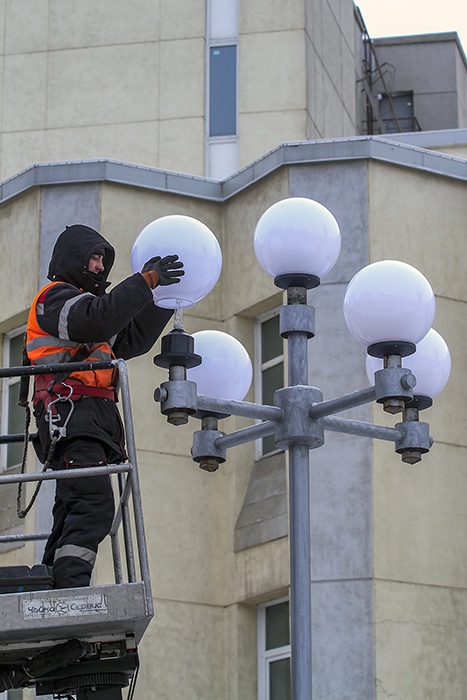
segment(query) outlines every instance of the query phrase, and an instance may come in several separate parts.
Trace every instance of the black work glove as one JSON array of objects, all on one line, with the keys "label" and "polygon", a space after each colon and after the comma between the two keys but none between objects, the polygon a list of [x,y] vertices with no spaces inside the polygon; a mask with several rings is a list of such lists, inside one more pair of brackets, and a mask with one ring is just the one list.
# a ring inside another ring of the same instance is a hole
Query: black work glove
[{"label": "black work glove", "polygon": [[183,264],[179,259],[177,255],[168,255],[163,258],[156,256],[146,262],[141,272],[146,272],[155,271],[158,276],[158,280],[157,285],[165,286],[180,282],[180,277],[184,275]]}]

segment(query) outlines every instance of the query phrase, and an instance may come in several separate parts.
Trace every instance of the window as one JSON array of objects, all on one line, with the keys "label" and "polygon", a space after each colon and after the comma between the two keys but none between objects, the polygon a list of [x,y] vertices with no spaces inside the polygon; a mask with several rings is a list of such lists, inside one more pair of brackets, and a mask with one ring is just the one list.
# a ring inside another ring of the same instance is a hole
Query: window
[{"label": "window", "polygon": [[212,137],[236,135],[237,129],[237,45],[219,46],[210,48],[210,98],[209,121],[209,136]]},{"label": "window", "polygon": [[289,602],[285,599],[273,601],[258,606],[258,700],[291,700],[291,677],[290,660],[291,654],[290,639]]},{"label": "window", "polygon": [[238,169],[238,89],[238,0],[207,0],[207,59],[206,122],[206,172],[208,177],[220,180],[225,179]]},{"label": "window", "polygon": [[[279,309],[260,315],[255,321],[255,401],[264,405],[274,405],[274,394],[276,390],[284,386],[284,351],[283,340],[280,334],[280,324]],[[258,441],[256,455],[257,459],[275,451],[274,436],[270,435]]]},{"label": "window", "polygon": [[[18,406],[20,377],[15,377],[3,378],[2,389],[2,435],[24,433],[25,421],[25,412],[23,408]],[[22,354],[24,342],[24,327],[3,335],[3,367],[16,367],[22,365]],[[19,442],[1,446],[1,461],[2,469],[6,469],[20,464],[22,459],[23,444]]]}]

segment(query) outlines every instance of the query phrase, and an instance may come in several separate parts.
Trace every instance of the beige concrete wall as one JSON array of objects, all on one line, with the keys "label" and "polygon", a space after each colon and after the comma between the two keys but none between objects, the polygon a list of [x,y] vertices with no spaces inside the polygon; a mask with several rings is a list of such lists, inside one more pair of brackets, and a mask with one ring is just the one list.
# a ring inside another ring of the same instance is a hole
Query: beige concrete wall
[{"label": "beige concrete wall", "polygon": [[[0,70],[1,80],[0,143],[0,180],[38,162],[108,158],[201,175],[205,173],[206,37],[206,0],[196,0],[187,7],[181,0],[136,0],[130,3],[119,0],[83,0],[78,3],[67,0],[19,0],[15,2],[0,2]],[[333,4],[327,0],[294,0],[288,4],[260,0],[239,3],[239,160],[242,167],[286,141],[355,135],[355,70],[353,1],[345,0]]]},{"label": "beige concrete wall", "polygon": [[[282,169],[268,178],[257,183],[226,203],[224,218],[224,239],[225,275],[223,283],[225,303],[225,314],[227,318],[239,314],[249,313],[250,316],[279,305],[282,296],[274,285],[272,279],[258,264],[254,251],[254,229],[262,213],[275,202],[288,196],[289,190],[287,170]],[[253,308],[253,312],[247,312],[249,308]]]},{"label": "beige concrete wall", "polygon": [[[157,687],[162,697],[190,700],[194,697],[218,699],[231,686],[232,698],[253,700],[256,686],[256,610],[253,602],[277,593],[286,594],[288,582],[288,546],[286,538],[234,555],[233,534],[254,461],[254,448],[252,444],[229,450],[227,462],[214,475],[202,471],[190,457],[193,431],[199,429],[199,422],[192,419],[187,426],[176,428],[166,422],[153,398],[154,388],[167,379],[167,372],[154,366],[152,358],[159,350],[159,342],[152,352],[129,362],[130,381],[152,582],[155,617],[144,637],[141,647],[142,668],[138,684],[140,689]],[[221,243],[224,262],[222,275],[215,289],[192,309],[185,311],[185,328],[191,333],[208,327],[232,333],[253,353],[253,322],[249,308],[263,304],[276,305],[282,295],[258,271],[253,249],[254,224],[266,199],[271,203],[286,193],[287,175],[285,171],[272,177],[269,189],[262,184],[224,205],[173,195],[109,185],[102,188],[102,231],[107,233],[118,251],[112,278],[113,284],[130,274],[129,261],[131,248],[138,233],[150,220],[174,213],[189,215],[201,220],[210,227]],[[110,551],[101,548],[95,582],[102,583],[111,578]],[[252,421],[231,418],[221,422],[220,429],[230,432]]]},{"label": "beige concrete wall", "polygon": [[467,159],[467,145],[463,144],[456,144],[456,145],[441,147],[433,148],[433,150],[441,151],[457,158]]},{"label": "beige concrete wall", "polygon": [[375,588],[376,676],[376,699],[381,700],[392,696],[417,700],[435,700],[442,698],[453,700],[462,700],[465,696],[465,652],[466,590],[439,586],[413,586],[394,581],[378,581]]},{"label": "beige concrete wall", "polygon": [[467,213],[464,182],[413,169],[371,162],[370,169],[372,178],[369,188],[370,224],[369,240],[371,261],[387,258],[401,259],[419,269],[429,279],[436,296],[465,301],[467,294],[465,279],[467,271],[467,261],[465,257],[465,228]]},{"label": "beige concrete wall", "polygon": [[354,17],[354,3],[350,0],[340,0],[336,2],[317,0],[310,0],[307,4],[306,40],[307,58],[307,139],[324,138],[360,134],[360,126],[357,122],[356,82],[360,61],[360,46],[355,46],[356,24]]},{"label": "beige concrete wall", "polygon": [[240,137],[240,164],[244,165],[285,141],[356,135],[360,132],[356,122],[356,74],[360,60],[360,52],[356,53],[354,7],[352,0],[340,0],[336,3],[325,0],[295,0],[285,6],[263,1],[241,4],[240,13],[239,133]]},{"label": "beige concrete wall", "polygon": [[[377,699],[393,694],[418,699],[443,697],[460,700],[465,692],[465,643],[462,618],[467,592],[467,552],[465,525],[467,434],[465,385],[466,269],[466,238],[467,207],[464,183],[382,164],[371,163],[369,190],[370,214],[369,233],[371,262],[387,258],[402,260],[417,267],[430,281],[436,296],[437,310],[433,326],[446,340],[452,356],[452,373],[449,383],[427,411],[421,412],[420,419],[429,422],[435,445],[420,463],[412,466],[401,463],[389,443],[375,442],[373,448],[375,592],[375,611]],[[393,425],[395,420],[384,417],[381,407],[374,407],[373,414],[375,422]]]},{"label": "beige concrete wall", "polygon": [[239,10],[239,128],[240,166],[245,165],[286,140],[300,140],[306,137],[306,85],[305,38],[305,0],[294,0],[286,5],[277,1],[259,0],[253,3],[241,0]]},{"label": "beige concrete wall", "polygon": [[4,51],[0,67],[2,71],[1,163],[0,178],[3,179],[36,162],[104,157],[202,174],[204,170],[204,124],[205,2],[190,3],[190,12],[182,11],[180,2],[141,0],[132,3],[84,0],[78,4],[67,0],[21,0],[17,3],[2,2],[0,6],[0,22]]},{"label": "beige concrete wall", "polygon": [[37,281],[39,265],[39,236],[40,218],[39,195],[38,191],[31,191],[9,202],[0,208],[0,239],[2,250],[2,269],[1,282],[2,292],[1,297],[4,301],[0,307],[0,330],[4,332],[10,330],[25,322],[31,301],[37,290]]}]

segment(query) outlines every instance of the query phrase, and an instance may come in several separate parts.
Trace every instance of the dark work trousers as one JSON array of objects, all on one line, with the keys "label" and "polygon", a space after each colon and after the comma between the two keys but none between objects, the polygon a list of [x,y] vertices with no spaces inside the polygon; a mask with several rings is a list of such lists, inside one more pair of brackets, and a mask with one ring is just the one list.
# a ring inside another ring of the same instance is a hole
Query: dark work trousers
[{"label": "dark work trousers", "polygon": [[[54,588],[88,587],[97,553],[98,546],[110,531],[114,513],[114,500],[109,475],[87,477],[85,476],[69,479],[57,479],[53,518],[52,531],[46,544],[42,563],[53,567]],[[52,466],[54,470],[84,468],[106,464],[106,454],[104,445],[97,440],[78,437],[57,444]]]}]

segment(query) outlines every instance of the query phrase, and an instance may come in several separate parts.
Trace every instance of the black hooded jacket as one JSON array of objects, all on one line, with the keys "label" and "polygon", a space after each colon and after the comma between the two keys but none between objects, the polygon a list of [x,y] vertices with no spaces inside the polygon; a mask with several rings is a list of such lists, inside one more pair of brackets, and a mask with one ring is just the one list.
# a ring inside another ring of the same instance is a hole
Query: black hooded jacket
[{"label": "black hooded jacket", "polygon": [[[108,342],[115,356],[126,360],[146,353],[151,349],[171,317],[172,311],[155,306],[151,291],[141,273],[133,274],[106,293],[105,289],[109,284],[107,278],[115,258],[115,252],[112,246],[100,233],[89,227],[78,224],[66,228],[60,235],[54,247],[47,277],[53,281],[62,282],[49,288],[37,313],[37,320],[40,327],[51,336],[80,343]],[[67,437],[72,437],[80,434],[97,438],[111,447],[117,447],[121,430],[116,424],[118,417],[114,402],[92,397],[87,397],[75,403],[75,409],[67,429]],[[96,253],[103,255],[104,272],[100,274],[90,273],[87,267],[90,257]],[[47,448],[48,428],[43,415],[36,415],[43,452]]]}]

